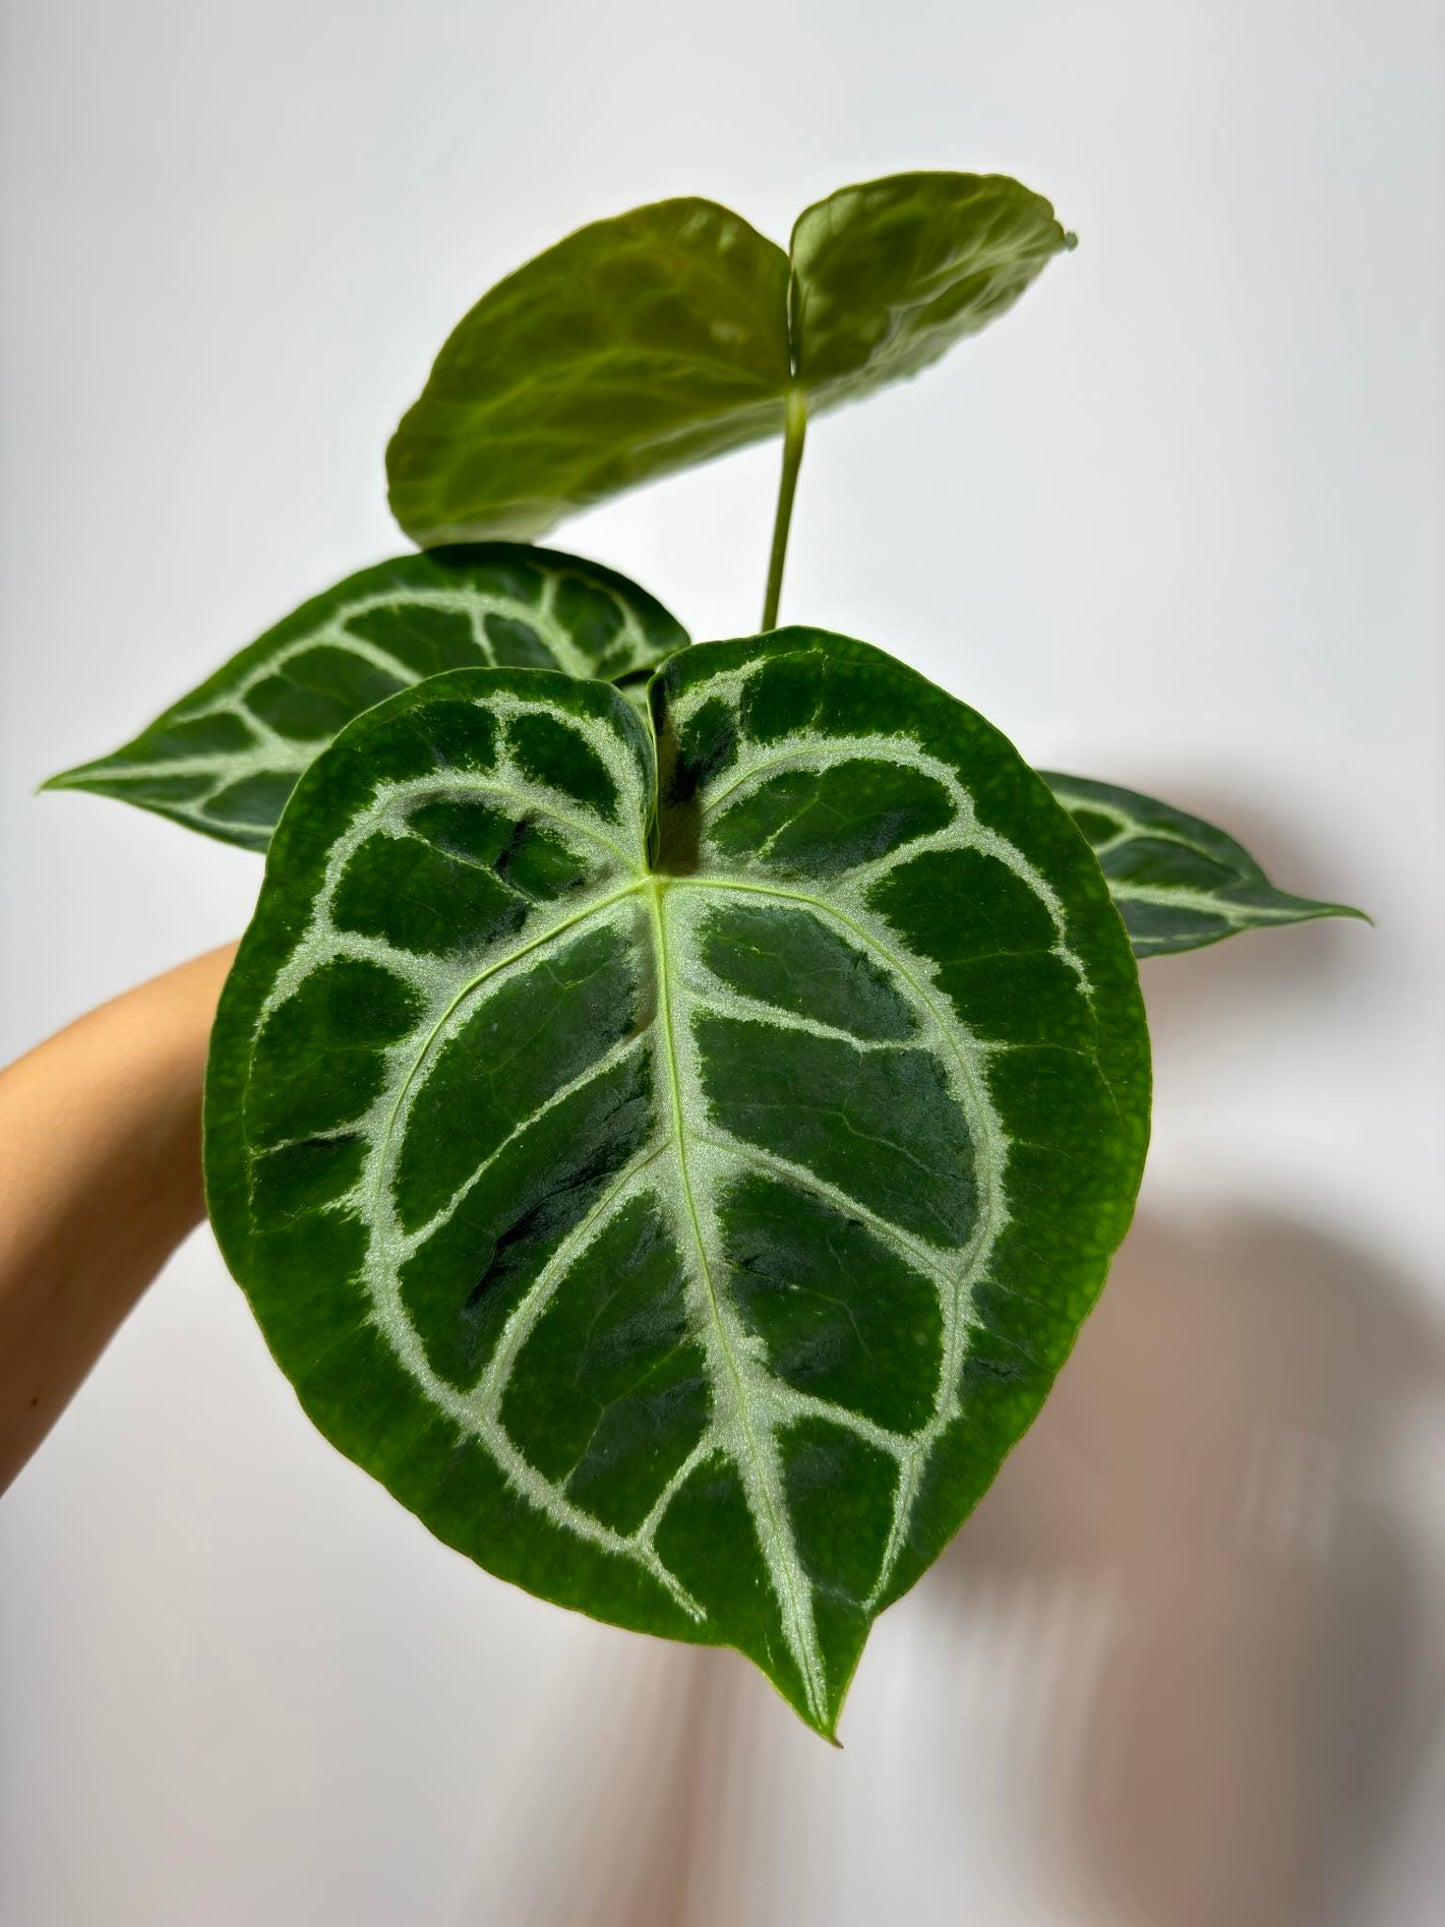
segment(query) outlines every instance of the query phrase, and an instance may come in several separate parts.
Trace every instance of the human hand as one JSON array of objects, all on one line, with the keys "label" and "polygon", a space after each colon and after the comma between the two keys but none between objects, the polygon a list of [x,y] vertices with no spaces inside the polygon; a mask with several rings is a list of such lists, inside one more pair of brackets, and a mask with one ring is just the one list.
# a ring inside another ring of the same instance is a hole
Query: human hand
[{"label": "human hand", "polygon": [[219,995],[237,946],[228,943],[139,986],[83,1016],[0,1073],[0,1489],[9,1484],[50,1429],[130,1309],[182,1239],[204,1216],[200,1122],[206,1053]]}]

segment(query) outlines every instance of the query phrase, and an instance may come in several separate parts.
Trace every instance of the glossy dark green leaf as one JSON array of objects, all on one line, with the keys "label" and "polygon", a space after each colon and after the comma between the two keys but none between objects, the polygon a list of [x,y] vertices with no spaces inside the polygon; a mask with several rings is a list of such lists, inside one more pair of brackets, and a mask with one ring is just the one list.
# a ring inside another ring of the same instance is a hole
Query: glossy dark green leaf
[{"label": "glossy dark green leaf", "polygon": [[1053,772],[1043,772],[1043,777],[1093,847],[1139,958],[1204,947],[1243,931],[1336,916],[1369,920],[1362,911],[1345,905],[1302,898],[1275,889],[1253,858],[1232,838],[1202,820],[1132,790]]},{"label": "glossy dark green leaf", "polygon": [[302,605],[118,750],[49,779],[46,789],[83,789],[131,802],[224,841],[263,851],[302,771],[348,722],[364,710],[431,675],[462,667],[512,666],[558,669],[579,677],[615,680],[643,677],[688,640],[685,631],[658,602],[623,577],[588,561],[528,546],[492,543],[407,555],[362,571]]},{"label": "glossy dark green leaf", "polygon": [[451,1544],[536,1593],[621,1625],[744,1651],[815,1728],[830,1734],[873,1617],[914,1582],[956,1530],[1044,1399],[1128,1222],[1147,1137],[1148,1054],[1134,960],[1095,863],[1048,791],[983,719],[877,650],[808,629],[700,647],[673,658],[652,684],[655,731],[609,687],[526,671],[460,673],[425,683],[359,718],[306,775],[283,819],[215,1032],[207,1098],[207,1175],[214,1227],[274,1351],[318,1426]]},{"label": "glossy dark green leaf", "polygon": [[584,228],[525,265],[482,297],[445,344],[421,398],[405,416],[387,455],[392,507],[402,526],[422,544],[543,533],[565,515],[627,487],[783,430],[790,390],[815,412],[920,369],[1010,305],[1068,239],[1047,202],[1004,176],[906,174],[843,190],[806,211],[794,228],[791,258],[727,209],[697,198],[661,202]]}]

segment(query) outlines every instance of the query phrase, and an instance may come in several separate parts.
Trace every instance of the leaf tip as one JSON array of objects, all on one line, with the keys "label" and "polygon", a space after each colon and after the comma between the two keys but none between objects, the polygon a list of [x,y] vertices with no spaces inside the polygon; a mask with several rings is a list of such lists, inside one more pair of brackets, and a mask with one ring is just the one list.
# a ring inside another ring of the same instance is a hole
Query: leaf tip
[{"label": "leaf tip", "polygon": [[1377,926],[1374,917],[1359,907],[1347,904],[1313,899],[1303,899],[1299,900],[1311,907],[1297,920],[1302,921],[1313,921],[1342,918],[1362,922],[1373,929]]},{"label": "leaf tip", "polygon": [[1072,252],[1076,250],[1079,244],[1079,237],[1075,231],[1064,229],[1062,245],[1065,252]]},{"label": "leaf tip", "polygon": [[808,1729],[835,1751],[841,1753],[843,1749],[843,1743],[838,1736],[837,1729],[842,1706],[831,1707],[825,1714],[820,1715],[791,1699],[787,1702],[801,1718]]}]

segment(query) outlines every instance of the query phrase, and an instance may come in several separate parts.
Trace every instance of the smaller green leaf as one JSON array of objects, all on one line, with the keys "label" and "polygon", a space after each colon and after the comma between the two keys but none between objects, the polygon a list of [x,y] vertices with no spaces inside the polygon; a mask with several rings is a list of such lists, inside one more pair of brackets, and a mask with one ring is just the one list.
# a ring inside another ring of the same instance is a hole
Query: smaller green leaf
[{"label": "smaller green leaf", "polygon": [[1275,889],[1257,862],[1231,837],[1198,818],[1129,789],[1053,772],[1040,773],[1093,848],[1140,959],[1203,947],[1245,930],[1337,916],[1369,920],[1365,913],[1350,906],[1300,897]]},{"label": "smaller green leaf", "polygon": [[921,370],[1012,306],[1055,254],[1076,244],[1060,225],[1048,201],[1007,176],[927,172],[903,174],[845,188],[807,209],[795,224],[791,241],[791,327],[797,376],[814,413]]},{"label": "smaller green leaf", "polygon": [[535,537],[567,515],[628,487],[783,430],[790,371],[786,315],[789,264],[784,251],[730,211],[702,198],[677,198],[587,225],[528,262],[483,295],[445,342],[422,395],[402,419],[387,454],[391,506],[404,531],[424,545],[496,535]]},{"label": "smaller green leaf", "polygon": [[564,516],[634,485],[785,431],[787,425],[920,371],[1013,304],[1055,254],[1073,244],[1046,200],[1005,176],[938,172],[904,174],[845,188],[803,212],[793,230],[790,256],[728,209],[695,197],[665,201],[588,225],[525,264],[482,296],[445,343],[423,392],[401,421],[387,455],[391,506],[402,528],[422,545],[490,537],[540,535]]},{"label": "smaller green leaf", "polygon": [[298,777],[346,724],[372,706],[429,676],[457,668],[542,668],[586,679],[621,681],[645,676],[689,638],[664,607],[625,578],[594,563],[530,546],[491,542],[404,556],[355,574],[298,608],[113,754],[51,777],[43,788],[85,790],[131,802],[223,841],[264,852]]}]

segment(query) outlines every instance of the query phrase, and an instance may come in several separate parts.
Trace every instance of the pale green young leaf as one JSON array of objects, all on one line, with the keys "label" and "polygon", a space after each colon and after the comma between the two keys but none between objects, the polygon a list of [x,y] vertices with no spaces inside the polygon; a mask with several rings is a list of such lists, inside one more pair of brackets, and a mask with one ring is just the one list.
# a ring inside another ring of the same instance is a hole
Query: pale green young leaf
[{"label": "pale green young leaf", "polygon": [[654,731],[608,686],[523,670],[449,674],[398,696],[354,722],[303,778],[273,844],[260,902],[221,1005],[206,1093],[207,1189],[216,1232],[276,1355],[318,1426],[451,1544],[531,1591],[623,1626],[744,1651],[815,1728],[830,1735],[872,1619],[937,1557],[1044,1399],[1128,1222],[1147,1137],[1149,1057],[1134,960],[1096,864],[1048,790],[979,716],[876,650],[808,629],[682,651],[652,683]]},{"label": "pale green young leaf", "polygon": [[655,599],[613,571],[568,555],[494,542],[404,556],[362,571],[302,605],[115,752],[51,778],[45,788],[86,790],[132,802],[221,840],[264,851],[298,776],[348,721],[375,704],[433,674],[464,667],[519,666],[558,669],[579,677],[615,680],[643,677],[688,640],[685,631]]},{"label": "pale green young leaf", "polygon": [[804,211],[792,233],[791,333],[797,380],[808,394],[810,413],[852,398],[885,383],[915,374],[1012,306],[1057,252],[1073,245],[1047,201],[1008,177],[915,172],[846,188]]},{"label": "pale green young leaf", "polygon": [[442,349],[423,394],[401,423],[387,455],[392,508],[407,533],[425,545],[496,535],[527,537],[543,533],[565,515],[634,484],[781,430],[789,367],[786,327],[787,256],[737,216],[705,199],[664,201],[582,228],[492,288],[459,324]]},{"label": "pale green young leaf", "polygon": [[588,225],[526,264],[486,293],[448,338],[421,396],[404,418],[387,453],[391,503],[402,528],[424,545],[489,536],[539,535],[564,516],[623,489],[784,430],[790,393],[806,414],[916,372],[1013,303],[1053,254],[1071,243],[1045,201],[1006,177],[927,172],[902,175],[843,190],[806,211],[794,229],[791,258],[727,209],[697,198],[666,201]]},{"label": "pale green young leaf", "polygon": [[1329,917],[1369,918],[1351,906],[1294,896],[1272,886],[1259,864],[1231,837],[1202,820],[1132,790],[1053,772],[1043,772],[1043,777],[1093,847],[1139,958],[1201,948],[1243,931]]}]

